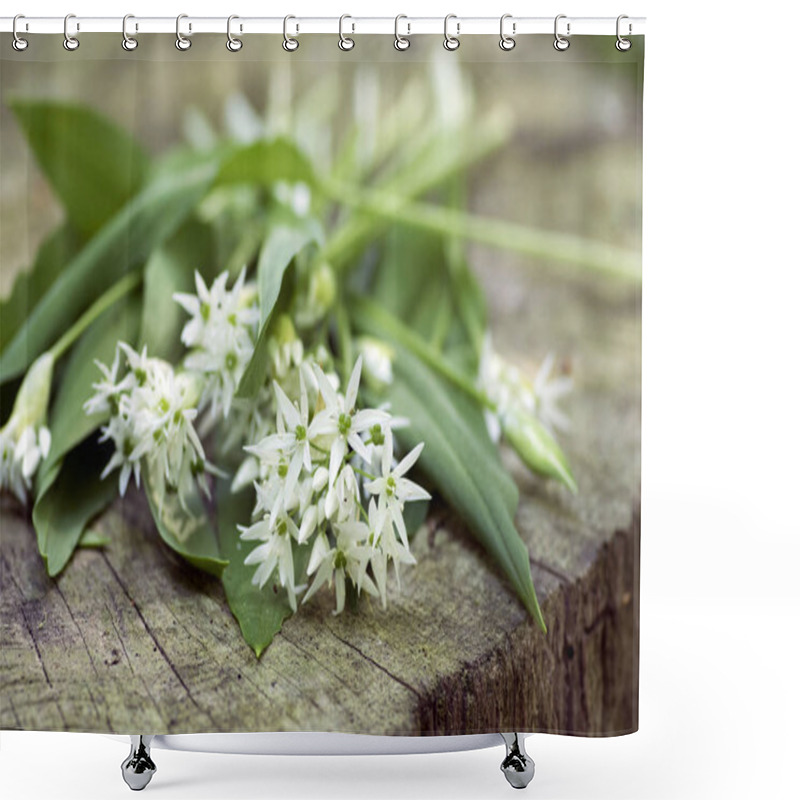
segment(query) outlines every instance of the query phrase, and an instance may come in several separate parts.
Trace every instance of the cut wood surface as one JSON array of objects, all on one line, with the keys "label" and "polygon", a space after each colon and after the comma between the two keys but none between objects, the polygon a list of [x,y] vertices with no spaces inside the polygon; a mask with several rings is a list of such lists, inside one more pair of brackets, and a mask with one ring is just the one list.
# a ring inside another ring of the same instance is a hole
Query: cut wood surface
[{"label": "cut wood surface", "polygon": [[[504,454],[521,490],[516,524],[531,554],[532,573],[550,632],[542,634],[494,567],[451,512],[438,506],[412,542],[418,566],[404,569],[400,591],[392,583],[387,610],[363,597],[357,611],[331,616],[332,596],[323,591],[288,621],[259,661],[248,647],[226,605],[221,584],[181,562],[159,539],[142,498],[132,493],[92,525],[112,540],[104,549],[79,549],[58,580],[47,578],[27,515],[7,497],[2,499],[1,565],[0,727],[10,729],[161,733],[307,730],[400,735],[542,730],[591,735],[625,733],[637,728],[640,439],[640,292],[633,289],[547,277],[510,263],[490,291],[495,347],[533,369],[549,349],[570,361],[576,389],[563,405],[573,421],[569,435],[561,437],[579,486],[577,495],[528,474],[512,453]],[[500,268],[495,259],[489,283]]]}]

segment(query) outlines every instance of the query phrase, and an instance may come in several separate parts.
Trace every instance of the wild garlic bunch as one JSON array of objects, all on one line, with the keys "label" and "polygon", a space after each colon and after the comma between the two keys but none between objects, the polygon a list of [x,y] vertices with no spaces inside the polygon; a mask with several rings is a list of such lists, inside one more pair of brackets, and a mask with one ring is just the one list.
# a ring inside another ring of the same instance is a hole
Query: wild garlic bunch
[{"label": "wild garlic bunch", "polygon": [[[313,365],[313,380],[307,381],[300,375],[298,401],[292,402],[277,382],[273,386],[278,405],[274,433],[245,449],[258,459],[259,476],[254,482],[257,498],[251,526],[240,526],[241,539],[261,541],[244,562],[258,565],[253,581],[262,588],[277,566],[279,583],[285,588],[293,610],[301,593],[305,602],[326,584],[335,586],[337,614],[344,610],[346,583],[380,598],[385,608],[387,563],[414,563],[402,514],[406,503],[430,498],[426,491],[403,476],[419,458],[422,443],[395,466],[392,428],[398,421],[382,409],[356,408],[362,361],[359,357],[349,379],[346,391],[343,395],[317,364]],[[297,582],[295,567],[298,547],[313,542],[306,570],[311,585]]]}]

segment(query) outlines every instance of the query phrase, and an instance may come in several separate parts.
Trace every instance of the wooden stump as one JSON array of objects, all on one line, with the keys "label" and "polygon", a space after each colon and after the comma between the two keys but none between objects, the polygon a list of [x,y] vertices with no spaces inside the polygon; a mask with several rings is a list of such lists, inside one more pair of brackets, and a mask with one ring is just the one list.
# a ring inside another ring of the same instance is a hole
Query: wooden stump
[{"label": "wooden stump", "polygon": [[93,524],[113,540],[104,550],[80,549],[57,581],[46,576],[27,517],[5,497],[2,508],[0,728],[159,733],[310,730],[395,735],[476,733],[488,731],[545,731],[591,735],[627,733],[637,729],[640,422],[640,292],[543,276],[510,264],[490,293],[497,350],[535,364],[549,349],[571,360],[576,389],[565,405],[574,424],[564,444],[579,485],[578,495],[529,475],[512,454],[505,454],[522,493],[516,524],[531,553],[532,572],[549,631],[543,636],[499,574],[452,513],[437,508],[412,543],[418,566],[402,571],[402,590],[391,589],[387,611],[363,597],[357,612],[331,616],[331,598],[323,593],[289,620],[259,661],[254,657],[227,608],[220,583],[188,567],[160,542],[141,497],[129,496]]}]

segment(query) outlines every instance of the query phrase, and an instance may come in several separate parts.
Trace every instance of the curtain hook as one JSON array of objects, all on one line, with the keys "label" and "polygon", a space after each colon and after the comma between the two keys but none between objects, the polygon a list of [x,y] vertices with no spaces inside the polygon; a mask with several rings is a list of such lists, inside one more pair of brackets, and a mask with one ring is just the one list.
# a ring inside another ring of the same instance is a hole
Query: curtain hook
[{"label": "curtain hook", "polygon": [[[77,18],[75,14],[67,14],[64,19],[64,36],[63,47],[69,51],[75,51],[79,46],[79,39],[69,34],[68,28],[69,20]],[[76,31],[79,31],[79,24],[76,22]]]},{"label": "curtain hook", "polygon": [[129,19],[135,19],[134,15],[130,14],[126,14],[123,18],[122,25],[122,40],[121,45],[123,49],[129,52],[135,50],[138,45],[138,40],[127,33],[127,23]]},{"label": "curtain hook", "polygon": [[[338,45],[341,50],[346,51],[351,51],[354,47],[355,43],[353,38],[344,36],[343,29],[343,24],[346,19],[352,20],[352,17],[348,14],[343,14],[339,20],[339,40]],[[351,23],[353,33],[355,30],[355,23]]]},{"label": "curtain hook", "polygon": [[[240,18],[236,15],[232,15],[228,17],[227,26],[227,40],[226,47],[231,52],[237,52],[241,50],[243,46],[243,41],[240,39],[233,36],[231,30],[231,22]],[[240,32],[242,31],[242,27],[240,24]]]},{"label": "curtain hook", "polygon": [[[621,15],[617,18],[616,27],[616,32],[617,40],[615,44],[616,49],[621,52],[626,52],[631,48],[632,42],[628,39],[621,36],[621,21],[630,19],[627,15]],[[630,36],[632,32],[632,26],[630,22],[628,24],[628,35]]]},{"label": "curtain hook", "polygon": [[504,27],[506,19],[512,19],[512,14],[504,14],[500,19],[500,38],[499,45],[501,49],[507,52],[515,48],[516,40],[513,38],[516,33],[516,23],[512,21],[512,34],[510,35],[505,33]]},{"label": "curtain hook", "polygon": [[[297,38],[293,37],[288,34],[288,24],[289,20],[294,20],[297,18],[291,15],[287,15],[284,19],[283,28],[283,34],[284,40],[282,45],[285,51],[290,52],[296,51],[299,47],[299,41]],[[296,25],[296,32],[299,32],[299,25]]]},{"label": "curtain hook", "polygon": [[460,45],[460,41],[458,38],[460,31],[460,22],[456,21],[456,35],[452,36],[449,32],[448,28],[450,19],[457,19],[456,14],[448,14],[444,20],[444,38],[443,45],[445,49],[451,52],[457,50]]},{"label": "curtain hook", "polygon": [[14,15],[12,26],[12,35],[13,33],[12,46],[16,51],[21,52],[28,48],[29,41],[19,36],[17,29],[18,20],[25,19],[25,16],[21,14]]},{"label": "curtain hook", "polygon": [[[188,14],[179,14],[176,19],[176,40],[175,45],[178,50],[185,51],[191,47],[191,40],[182,34],[180,28],[181,20],[188,18]],[[191,23],[188,28],[191,32]]]},{"label": "curtain hook", "polygon": [[[560,34],[558,29],[560,19],[567,19],[567,15],[560,14],[555,17],[554,26],[554,48],[561,52],[565,51],[569,47],[570,43],[569,40]],[[571,35],[571,26],[569,22],[567,22],[567,36]]]},{"label": "curtain hook", "polygon": [[399,51],[404,51],[408,49],[411,43],[409,38],[407,38],[410,34],[410,22],[407,22],[407,36],[401,36],[399,32],[399,23],[401,19],[408,19],[407,15],[401,14],[395,17],[395,36],[394,47]]}]

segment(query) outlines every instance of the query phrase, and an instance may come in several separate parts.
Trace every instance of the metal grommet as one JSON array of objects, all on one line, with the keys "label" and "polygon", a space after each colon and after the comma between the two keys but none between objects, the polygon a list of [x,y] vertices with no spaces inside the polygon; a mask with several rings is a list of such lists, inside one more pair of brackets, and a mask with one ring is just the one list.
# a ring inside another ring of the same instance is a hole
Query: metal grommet
[{"label": "metal grommet", "polygon": [[[562,52],[566,50],[570,44],[569,40],[560,34],[558,29],[560,20],[568,18],[564,14],[560,14],[555,17],[554,26],[554,47],[557,51]],[[567,36],[569,36],[571,32],[571,24],[567,21]]]},{"label": "metal grommet", "polygon": [[500,20],[500,38],[499,45],[502,50],[507,51],[513,50],[517,42],[513,37],[516,33],[516,23],[512,21],[512,34],[510,35],[505,33],[504,27],[506,19],[512,19],[512,14],[503,14]]},{"label": "metal grommet", "polygon": [[[76,18],[76,14],[67,14],[64,19],[64,36],[63,47],[69,51],[75,51],[79,46],[79,40],[75,37],[69,34],[68,27],[69,20]],[[79,24],[76,24],[76,31],[79,31]]]},{"label": "metal grommet", "polygon": [[[621,15],[617,18],[616,25],[616,33],[617,39],[615,46],[618,51],[623,52],[630,50],[632,43],[629,39],[622,37],[620,30],[621,26],[621,21],[630,18],[626,15]],[[632,31],[632,26],[629,21],[628,28],[628,35],[631,35]]]},{"label": "metal grommet", "polygon": [[[295,52],[299,47],[299,40],[293,37],[288,34],[288,24],[289,20],[294,20],[297,18],[291,15],[287,15],[284,19],[283,28],[283,34],[284,40],[282,44],[284,50],[288,52]],[[299,26],[296,25],[296,32],[299,32]]]},{"label": "metal grommet", "polygon": [[[339,39],[338,46],[343,51],[351,51],[354,47],[355,43],[353,38],[344,36],[343,29],[343,24],[346,19],[352,19],[351,15],[345,14],[339,18]],[[355,24],[352,22],[352,31],[355,32]]]},{"label": "metal grommet", "polygon": [[[240,39],[233,36],[231,30],[231,24],[233,20],[239,19],[238,15],[232,15],[228,17],[227,26],[227,39],[226,46],[229,51],[234,53],[240,51],[243,46],[243,41]],[[240,32],[243,30],[240,24]]]},{"label": "metal grommet", "polygon": [[27,49],[29,42],[25,39],[20,37],[17,31],[17,24],[19,19],[25,19],[24,15],[19,14],[14,16],[12,26],[12,35],[13,33],[12,46],[16,51],[21,52]]},{"label": "metal grommet", "polygon": [[123,17],[122,26],[122,40],[121,45],[123,49],[129,52],[135,50],[138,45],[138,40],[127,33],[127,20],[136,18],[131,14],[127,14]]},{"label": "metal grommet", "polygon": [[448,28],[450,19],[457,19],[456,14],[448,14],[444,20],[444,36],[443,45],[445,49],[451,52],[457,50],[460,45],[460,41],[457,36],[460,32],[460,24],[457,20],[456,27],[456,36],[450,35]]},{"label": "metal grommet", "polygon": [[[188,18],[188,14],[179,14],[176,19],[176,40],[175,45],[178,50],[185,51],[191,47],[191,40],[182,34],[180,28],[181,20]],[[188,27],[191,33],[191,23]]]},{"label": "metal grommet", "polygon": [[408,19],[406,15],[402,14],[395,17],[395,37],[394,46],[397,51],[404,51],[409,48],[411,43],[409,38],[407,38],[410,34],[410,23],[407,22],[407,36],[405,37],[400,35],[399,30],[399,23],[401,19]]}]

